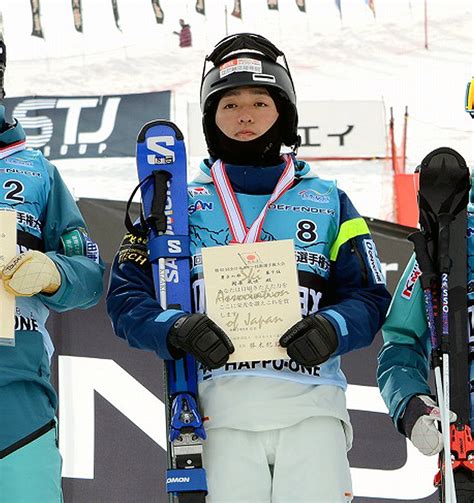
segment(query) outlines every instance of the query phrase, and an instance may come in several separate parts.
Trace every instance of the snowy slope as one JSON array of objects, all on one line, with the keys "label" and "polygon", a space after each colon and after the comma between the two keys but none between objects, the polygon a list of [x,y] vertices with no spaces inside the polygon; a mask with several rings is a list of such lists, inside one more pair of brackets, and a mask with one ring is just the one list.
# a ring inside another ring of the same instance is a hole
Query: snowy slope
[{"label": "snowy slope", "polygon": [[[299,12],[293,0],[280,0],[280,12],[267,10],[266,0],[242,0],[243,21],[228,15],[227,22],[228,32],[255,31],[269,37],[285,52],[293,73],[299,100],[340,99],[383,99],[387,110],[394,108],[397,137],[400,141],[405,105],[410,115],[408,130],[408,169],[412,171],[426,153],[438,146],[447,145],[459,150],[470,163],[474,163],[472,128],[474,123],[464,111],[463,103],[466,84],[474,72],[472,42],[472,3],[468,0],[428,0],[428,51],[424,46],[423,4],[421,0],[376,0],[377,17],[376,21],[363,0],[342,0],[343,14],[342,23],[333,0],[307,0],[307,14]],[[115,27],[110,0],[82,0],[84,17],[84,34],[75,33],[69,1],[41,0],[42,22],[46,40],[31,37],[30,0],[2,0],[5,34],[10,56],[5,88],[9,96],[41,95],[83,95],[145,92],[171,89],[174,93],[173,117],[182,130],[186,132],[186,103],[198,100],[203,58],[213,44],[226,34],[225,7],[230,14],[233,0],[206,0],[206,17],[195,12],[193,0],[160,0],[166,19],[163,25],[156,25],[149,0],[118,0],[122,32]],[[337,178],[340,186],[348,191],[361,213],[381,218],[393,218],[390,166],[381,164],[332,163],[319,165],[322,176]],[[133,159],[57,161],[67,182],[78,197],[102,197],[125,200],[135,182]],[[179,49],[173,30],[179,29],[178,20],[182,17],[191,24],[195,45],[190,49]],[[367,184],[375,197],[367,198]]]}]

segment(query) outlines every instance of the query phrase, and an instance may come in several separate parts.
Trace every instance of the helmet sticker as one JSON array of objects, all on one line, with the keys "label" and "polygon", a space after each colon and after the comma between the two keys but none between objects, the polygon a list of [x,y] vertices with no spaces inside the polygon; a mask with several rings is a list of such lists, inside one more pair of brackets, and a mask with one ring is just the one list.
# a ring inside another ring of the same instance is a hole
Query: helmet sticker
[{"label": "helmet sticker", "polygon": [[232,73],[237,72],[241,72],[262,73],[262,65],[261,61],[251,58],[235,58],[225,63],[219,67],[220,78],[224,77]]}]

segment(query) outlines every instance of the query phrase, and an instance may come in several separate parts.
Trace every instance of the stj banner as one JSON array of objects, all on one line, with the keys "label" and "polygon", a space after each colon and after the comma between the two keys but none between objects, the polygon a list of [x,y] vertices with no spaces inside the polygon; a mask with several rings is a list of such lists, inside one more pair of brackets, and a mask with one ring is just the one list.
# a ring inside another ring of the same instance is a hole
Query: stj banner
[{"label": "stj banner", "polygon": [[117,95],[68,97],[34,96],[5,99],[7,114],[17,119],[22,125],[27,136],[27,147],[40,149],[49,160],[90,157],[135,157],[136,136],[143,124],[156,118],[170,119],[171,91]]},{"label": "stj banner", "polygon": [[[165,417],[163,401],[163,364],[154,353],[129,347],[126,342],[114,335],[102,299],[98,306],[85,311],[77,310],[59,314],[52,313],[48,325],[56,347],[53,374],[59,394],[59,442],[63,460],[63,484],[66,501],[77,503],[102,502],[126,503],[131,502],[162,503],[167,501],[164,490],[166,460]],[[395,429],[388,416],[375,381],[377,354],[381,346],[380,333],[371,346],[343,356],[343,368],[348,380],[347,402],[354,430],[354,444],[349,454],[355,498],[353,503],[398,503],[404,501],[419,503],[434,503],[437,499],[433,485],[433,477],[437,470],[435,457],[424,457]],[[126,202],[80,199],[78,203],[93,236],[97,241],[108,270],[125,232],[123,222]],[[412,252],[412,245],[405,238],[413,229],[381,221],[367,221],[376,243],[389,288],[392,292]],[[134,217],[138,214],[138,204],[133,204]]]}]

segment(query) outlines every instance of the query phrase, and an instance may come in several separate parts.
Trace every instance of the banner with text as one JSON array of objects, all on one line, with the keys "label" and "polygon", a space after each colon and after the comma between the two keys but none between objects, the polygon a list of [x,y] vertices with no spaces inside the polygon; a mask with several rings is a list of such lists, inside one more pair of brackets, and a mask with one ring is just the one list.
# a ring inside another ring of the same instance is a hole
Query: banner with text
[{"label": "banner with text", "polygon": [[[385,110],[383,101],[310,101],[298,103],[299,123],[298,131],[302,141],[299,151],[299,157],[309,159],[314,158],[369,159],[386,157],[388,149]],[[201,124],[201,112],[198,103],[188,103],[188,141],[190,156],[207,157],[207,151]]]},{"label": "banner with text", "polygon": [[[113,334],[103,298],[98,305],[88,310],[74,310],[59,314],[52,312],[48,324],[56,346],[53,372],[55,384],[59,390],[60,447],[63,457],[63,483],[66,501],[77,503],[104,502],[125,503],[132,502],[165,502],[166,437],[162,361],[152,352],[135,349]],[[418,503],[434,503],[437,499],[432,479],[436,471],[436,457],[424,457],[395,429],[387,413],[375,381],[377,357],[382,341],[379,333],[372,346],[344,355],[342,359],[343,368],[348,380],[347,402],[355,435],[354,445],[349,454],[355,497],[353,503],[396,503],[411,501]],[[79,206],[94,238],[98,241],[103,259],[108,270],[125,232],[123,221],[126,202],[79,199]],[[380,221],[368,221],[390,289],[393,290],[412,252],[412,245],[405,239],[412,229]],[[138,204],[132,204],[132,218],[138,215]]]},{"label": "banner with text", "polygon": [[158,118],[170,119],[171,91],[149,93],[118,95],[67,97],[35,96],[5,99],[7,114],[16,118],[22,125],[27,136],[27,147],[40,149],[49,160],[88,157],[135,157],[135,148],[137,135],[144,123]]}]

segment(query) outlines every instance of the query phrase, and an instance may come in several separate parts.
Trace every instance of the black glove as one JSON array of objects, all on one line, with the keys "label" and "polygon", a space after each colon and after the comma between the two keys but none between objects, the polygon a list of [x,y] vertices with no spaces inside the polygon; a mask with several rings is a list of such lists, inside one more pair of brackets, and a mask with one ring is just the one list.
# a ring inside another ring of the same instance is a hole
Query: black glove
[{"label": "black glove", "polygon": [[287,353],[289,357],[304,367],[313,367],[321,364],[328,360],[331,355],[338,348],[338,337],[336,332],[330,322],[320,315],[316,314],[304,318],[291,327],[280,339],[280,345],[287,349]]},{"label": "black glove", "polygon": [[231,341],[222,329],[219,327],[210,319],[205,315],[197,313],[183,316],[176,321],[171,328],[168,334],[168,345],[171,346],[170,351],[173,357],[178,358],[182,356],[178,350],[183,350],[193,355],[197,360],[210,369],[215,369],[223,366],[234,351],[234,347]]}]

